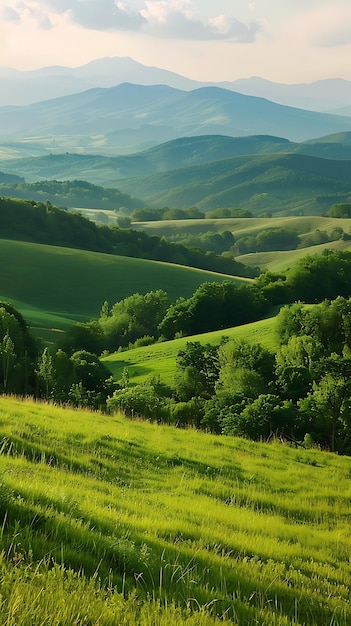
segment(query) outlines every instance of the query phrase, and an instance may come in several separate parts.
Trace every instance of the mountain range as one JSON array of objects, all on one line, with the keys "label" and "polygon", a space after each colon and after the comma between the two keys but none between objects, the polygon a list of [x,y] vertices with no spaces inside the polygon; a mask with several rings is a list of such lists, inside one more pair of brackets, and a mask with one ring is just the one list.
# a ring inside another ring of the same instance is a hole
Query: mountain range
[{"label": "mountain range", "polygon": [[[205,211],[220,208],[247,208],[255,215],[261,215],[266,212],[279,215],[290,214],[324,214],[335,202],[351,202],[351,131],[302,143],[294,143],[281,138],[266,136],[241,137],[201,136],[174,140],[134,155],[115,157],[69,154],[50,155],[34,158],[0,161],[0,169],[12,175],[17,174],[32,182],[47,179],[63,180],[82,179],[106,187],[117,187],[122,191],[137,198],[140,206],[144,204],[155,207],[185,208],[194,205]],[[15,179],[3,188],[2,195],[16,195]],[[25,189],[23,183],[19,181],[19,192],[35,199],[34,188]],[[87,206],[83,204],[69,204],[69,197],[56,201],[67,206]],[[45,198],[45,183],[39,198]],[[35,189],[40,192],[40,182]],[[102,197],[107,194],[101,189]]]},{"label": "mountain range", "polygon": [[180,137],[215,134],[232,136],[273,135],[300,142],[317,137],[351,130],[351,118],[303,110],[277,104],[263,98],[248,96],[217,87],[207,87],[186,91],[163,85],[146,86],[124,83],[112,88],[95,88],[76,94],[23,106],[0,106],[0,128],[1,144],[10,148],[15,141],[15,146],[33,144],[41,147],[42,152],[75,152],[95,154],[129,154]]},{"label": "mountain range", "polygon": [[142,85],[154,85],[163,84],[182,90],[190,90],[213,85],[247,95],[266,98],[280,104],[317,111],[341,113],[345,115],[351,115],[351,82],[337,78],[317,81],[312,83],[292,84],[283,84],[271,82],[260,77],[244,78],[232,81],[220,82],[199,82],[157,67],[146,66],[128,57],[101,58],[79,67],[65,67],[61,66],[45,67],[30,71],[21,71],[0,66],[0,105],[24,105],[85,91],[97,87],[112,87],[125,82],[129,82]]}]

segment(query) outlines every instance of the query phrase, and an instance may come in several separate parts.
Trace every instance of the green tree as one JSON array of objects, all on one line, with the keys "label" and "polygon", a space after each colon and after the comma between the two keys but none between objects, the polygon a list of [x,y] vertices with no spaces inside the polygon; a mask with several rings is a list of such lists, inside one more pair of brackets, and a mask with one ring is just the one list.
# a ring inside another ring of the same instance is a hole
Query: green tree
[{"label": "green tree", "polygon": [[53,359],[49,352],[47,346],[43,351],[41,355],[38,363],[38,367],[36,371],[40,387],[44,388],[44,397],[48,400],[52,392],[54,387],[55,379],[55,372],[53,363]]}]

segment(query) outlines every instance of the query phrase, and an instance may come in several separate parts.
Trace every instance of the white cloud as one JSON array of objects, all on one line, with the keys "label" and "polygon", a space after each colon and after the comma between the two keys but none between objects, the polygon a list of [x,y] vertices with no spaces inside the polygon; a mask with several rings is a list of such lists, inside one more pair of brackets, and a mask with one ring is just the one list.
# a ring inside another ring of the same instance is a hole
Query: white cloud
[{"label": "white cloud", "polygon": [[138,10],[132,7],[130,2],[123,0],[23,0],[19,2],[15,0],[7,0],[7,4],[3,12],[3,17],[7,20],[18,21],[27,14],[35,18],[42,29],[50,28],[56,16],[65,14],[71,22],[90,30],[103,31],[137,31],[153,36],[164,38],[199,41],[214,40],[229,40],[240,43],[253,42],[261,26],[259,22],[254,22],[247,24],[232,17],[221,14],[206,20],[201,18],[194,9],[192,0],[144,0],[139,6],[144,7]]},{"label": "white cloud", "polygon": [[145,9],[140,11],[145,20],[144,30],[149,33],[161,37],[167,37],[180,39],[199,40],[223,40],[227,39],[242,43],[254,41],[257,33],[260,29],[260,25],[258,22],[247,25],[235,19],[221,14],[204,21],[199,18],[192,9],[189,2],[157,0],[152,1],[148,0],[145,3]]}]

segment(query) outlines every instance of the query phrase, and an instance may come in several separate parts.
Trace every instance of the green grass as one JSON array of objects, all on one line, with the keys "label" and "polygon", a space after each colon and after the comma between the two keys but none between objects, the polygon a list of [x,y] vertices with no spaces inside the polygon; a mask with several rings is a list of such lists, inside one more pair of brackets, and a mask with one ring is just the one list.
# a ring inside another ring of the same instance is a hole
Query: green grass
[{"label": "green grass", "polygon": [[116,381],[121,379],[124,368],[128,369],[130,383],[143,383],[149,378],[155,376],[168,385],[173,386],[177,353],[185,347],[187,342],[199,341],[201,343],[219,344],[223,337],[240,340],[245,340],[255,343],[259,343],[273,352],[277,347],[275,332],[275,317],[236,327],[177,339],[144,347],[136,348],[123,352],[117,352],[103,359]]},{"label": "green grass", "polygon": [[13,303],[24,316],[35,332],[54,333],[54,329],[63,330],[76,321],[85,320],[98,316],[102,303],[106,300],[112,304],[136,292],[144,293],[157,289],[165,289],[173,300],[180,296],[189,297],[205,281],[221,282],[225,280],[240,282],[248,280],[173,264],[117,256],[74,249],[16,241],[0,240],[0,264],[2,268],[0,280],[0,298]]},{"label": "green grass", "polygon": [[128,420],[119,415],[109,416],[2,397],[0,401],[1,478],[0,505],[0,587],[1,601],[0,624],[5,626],[78,625],[211,626],[223,615],[229,624],[279,626],[347,626],[351,619],[351,606],[349,601],[351,532],[349,523],[350,481],[350,459],[315,450],[296,449],[280,443],[265,444]]},{"label": "green grass", "polygon": [[151,234],[171,236],[175,234],[184,232],[193,234],[202,233],[207,231],[220,232],[227,230],[231,231],[235,236],[252,235],[256,235],[259,231],[269,228],[286,228],[294,230],[300,235],[311,234],[317,229],[331,233],[334,228],[340,227],[348,234],[351,230],[351,219],[343,219],[318,216],[300,216],[278,217],[274,216],[270,218],[234,218],[191,220],[177,220],[150,222],[134,223],[132,228],[140,228]]},{"label": "green grass", "polygon": [[[251,235],[257,235],[261,230],[269,228],[286,228],[296,231],[302,239],[318,230],[326,232],[330,235],[335,228],[342,228],[348,235],[351,231],[351,219],[341,219],[318,216],[301,216],[275,217],[269,218],[237,218],[194,220],[181,220],[135,223],[132,227],[143,229],[149,234],[154,234],[160,236],[165,235],[172,240],[172,236],[189,233],[194,235],[208,231],[216,232],[231,231],[235,238]],[[321,254],[325,248],[340,250],[347,250],[351,248],[351,241],[343,241],[339,240],[324,244],[288,251],[259,252],[237,256],[236,259],[246,265],[255,267],[259,266],[262,270],[283,271],[290,267],[300,259],[309,254]]]},{"label": "green grass", "polygon": [[294,264],[307,255],[321,254],[325,249],[342,250],[351,250],[351,241],[346,241],[338,240],[338,241],[317,245],[306,248],[289,251],[259,252],[240,256],[236,258],[247,265],[251,265],[256,267],[258,264],[262,271],[267,270],[275,272],[283,272],[294,265]]}]

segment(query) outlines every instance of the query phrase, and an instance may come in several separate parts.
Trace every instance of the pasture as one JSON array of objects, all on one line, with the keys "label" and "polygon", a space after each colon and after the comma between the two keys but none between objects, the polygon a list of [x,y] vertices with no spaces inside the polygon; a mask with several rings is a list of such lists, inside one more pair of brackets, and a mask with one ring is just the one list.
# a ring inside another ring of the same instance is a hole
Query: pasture
[{"label": "pasture", "polygon": [[280,442],[265,444],[125,419],[119,414],[110,416],[2,397],[0,401],[1,477],[0,508],[1,521],[0,558],[1,626],[31,626],[64,624],[145,626],[166,625],[210,626],[221,623],[248,626],[253,624],[283,626],[347,626],[351,619],[349,562],[351,545],[349,517],[351,459],[313,449],[294,448]]}]

